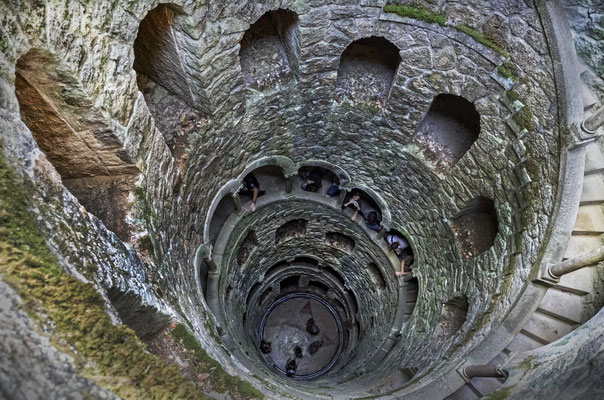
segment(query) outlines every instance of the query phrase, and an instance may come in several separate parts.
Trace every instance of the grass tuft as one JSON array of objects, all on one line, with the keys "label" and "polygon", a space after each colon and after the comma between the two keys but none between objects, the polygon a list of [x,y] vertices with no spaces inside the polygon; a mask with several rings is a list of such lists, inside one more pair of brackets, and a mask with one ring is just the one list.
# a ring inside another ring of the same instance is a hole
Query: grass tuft
[{"label": "grass tuft", "polygon": [[388,4],[383,7],[384,12],[389,13],[394,13],[400,16],[424,21],[431,23],[436,23],[442,26],[445,26],[447,18],[444,15],[436,13],[425,8],[419,5],[410,5],[392,4]]}]

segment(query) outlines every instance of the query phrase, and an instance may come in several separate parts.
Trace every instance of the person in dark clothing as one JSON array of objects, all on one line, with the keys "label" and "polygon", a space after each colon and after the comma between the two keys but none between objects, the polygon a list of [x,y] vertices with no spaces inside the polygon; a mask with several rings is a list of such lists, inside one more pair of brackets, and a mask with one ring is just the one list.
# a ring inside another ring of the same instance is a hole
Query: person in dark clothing
[{"label": "person in dark clothing", "polygon": [[377,212],[373,211],[372,211],[368,213],[368,214],[365,222],[367,227],[370,229],[375,231],[379,231],[380,227],[380,222],[377,215]]},{"label": "person in dark clothing", "polygon": [[271,342],[266,342],[265,340],[261,340],[260,347],[261,352],[264,354],[269,354],[272,350]]},{"label": "person in dark clothing", "polygon": [[329,187],[327,191],[327,195],[331,197],[334,197],[339,195],[340,191],[339,185],[335,182],[332,182],[331,186]]},{"label": "person in dark clothing", "polygon": [[296,346],[294,349],[294,353],[296,358],[302,358],[303,356],[302,350],[300,346]]},{"label": "person in dark clothing", "polygon": [[306,331],[312,335],[316,335],[321,331],[315,323],[313,318],[309,318],[307,321],[306,326]]},{"label": "person in dark clothing", "polygon": [[295,360],[296,359],[289,359],[286,365],[285,371],[286,369],[286,375],[289,377],[295,375],[297,366]]},{"label": "person in dark clothing", "polygon": [[317,192],[321,188],[322,184],[322,171],[318,168],[311,168],[310,170],[304,171],[301,175],[305,182],[301,186],[302,190],[313,192]]},{"label": "person in dark clothing", "polygon": [[318,340],[311,343],[308,348],[308,353],[312,355],[314,354],[323,346],[324,342],[323,340]]},{"label": "person in dark clothing", "polygon": [[250,211],[255,212],[256,208],[256,202],[257,198],[265,194],[266,191],[260,190],[260,185],[253,173],[249,173],[243,180],[242,184],[239,190],[239,195],[247,195],[252,197],[252,203],[250,207]]}]

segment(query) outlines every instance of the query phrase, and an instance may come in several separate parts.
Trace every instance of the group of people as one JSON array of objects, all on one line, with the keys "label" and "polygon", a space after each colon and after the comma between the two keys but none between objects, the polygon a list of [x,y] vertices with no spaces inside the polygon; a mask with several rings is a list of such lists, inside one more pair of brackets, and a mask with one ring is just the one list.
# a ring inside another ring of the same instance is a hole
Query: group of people
[{"label": "group of people", "polygon": [[360,213],[363,217],[365,219],[365,223],[368,228],[375,231],[379,231],[381,223],[379,213],[367,200],[363,199],[359,192],[354,192],[349,201],[344,204],[343,207],[350,207],[354,209],[354,213],[350,220],[355,221]]},{"label": "group of people", "polygon": [[[365,199],[363,199],[360,193],[354,192],[348,201],[343,204],[343,208],[348,207],[354,208],[354,213],[350,220],[355,221],[360,213],[363,217],[366,225],[370,230],[379,231],[381,227],[380,212]],[[389,249],[395,253],[401,262],[401,270],[395,274],[401,276],[411,273],[411,266],[413,262],[413,254],[408,242],[405,238],[394,233],[386,234],[386,239]],[[301,188],[306,191],[313,192],[319,191],[322,186],[323,173],[319,167],[312,167],[310,168],[303,168],[300,172],[300,176],[302,180]],[[239,190],[239,195],[246,195],[252,197],[252,202],[250,206],[250,211],[255,212],[257,198],[267,193],[259,187],[260,185],[253,173],[249,173],[244,179]],[[340,194],[340,190],[338,184],[334,180],[327,191],[327,195],[334,197]]]},{"label": "group of people", "polygon": [[[296,345],[293,350],[293,358],[288,359],[285,366],[286,375],[290,377],[295,375],[297,367],[296,359],[303,358],[303,351],[301,347]],[[320,333],[320,329],[316,324],[314,318],[310,317],[306,323],[306,332],[312,336],[316,336]],[[307,354],[314,355],[324,344],[324,340],[316,340],[311,342],[307,349]],[[262,339],[259,346],[260,350],[263,354],[269,354],[272,350],[272,344]]]}]

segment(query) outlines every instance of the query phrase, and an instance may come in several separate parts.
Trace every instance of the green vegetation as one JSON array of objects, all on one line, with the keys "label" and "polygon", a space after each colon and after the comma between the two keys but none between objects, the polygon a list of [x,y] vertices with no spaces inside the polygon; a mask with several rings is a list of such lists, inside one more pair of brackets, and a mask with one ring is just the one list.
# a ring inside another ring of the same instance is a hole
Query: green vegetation
[{"label": "green vegetation", "polygon": [[506,91],[506,97],[512,102],[520,100],[520,96],[517,92],[512,89]]},{"label": "green vegetation", "polygon": [[465,25],[455,25],[455,29],[466,34],[474,39],[478,42],[492,49],[505,57],[509,57],[509,52],[496,44],[491,40],[486,37],[481,33]]},{"label": "green vegetation", "polygon": [[436,13],[416,4],[412,5],[388,4],[383,7],[384,12],[389,13],[394,13],[400,16],[414,19],[421,20],[431,23],[436,23],[444,27],[446,23],[446,16]]},{"label": "green vegetation", "polygon": [[209,373],[212,386],[219,392],[236,392],[239,398],[251,399],[253,398],[260,399],[264,399],[264,395],[252,386],[249,382],[245,381],[238,377],[234,377],[225,372],[219,363],[208,355],[190,331],[182,324],[178,324],[171,332],[173,338],[191,352],[194,358],[194,365],[199,374]]},{"label": "green vegetation", "polygon": [[512,68],[510,63],[505,63],[505,64],[498,66],[497,70],[499,75],[500,75],[507,79],[511,79],[516,82],[520,79],[518,76],[514,71],[515,68]]},{"label": "green vegetation", "polygon": [[503,400],[507,399],[510,395],[510,390],[509,388],[505,388],[497,391],[491,394],[487,399],[490,400]]},{"label": "green vegetation", "polygon": [[48,324],[48,320],[52,321],[55,327],[53,343],[63,343],[61,350],[72,355],[81,373],[124,399],[161,399],[176,398],[199,399],[206,398],[194,386],[180,374],[175,366],[166,366],[164,361],[146,351],[146,347],[131,329],[123,325],[113,325],[105,310],[105,302],[92,285],[83,283],[68,275],[60,266],[48,248],[36,225],[33,217],[27,210],[27,200],[23,189],[17,182],[16,176],[0,155],[0,261],[0,272],[4,281],[10,284],[24,301],[24,307],[33,319]]},{"label": "green vegetation", "polygon": [[519,110],[518,113],[514,114],[512,118],[517,125],[521,128],[529,131],[533,131],[537,128],[536,124],[534,120],[534,116],[532,112],[528,106],[525,106]]}]

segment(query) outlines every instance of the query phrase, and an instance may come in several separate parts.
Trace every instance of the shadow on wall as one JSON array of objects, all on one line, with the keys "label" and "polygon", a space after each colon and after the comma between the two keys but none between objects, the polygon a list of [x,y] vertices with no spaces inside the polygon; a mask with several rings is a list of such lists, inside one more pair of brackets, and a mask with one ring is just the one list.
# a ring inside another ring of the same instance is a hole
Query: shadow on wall
[{"label": "shadow on wall", "polygon": [[498,230],[498,221],[497,212],[493,200],[482,196],[475,198],[451,220],[451,226],[459,241],[462,255],[466,259],[471,259],[489,250],[494,243]]},{"label": "shadow on wall", "polygon": [[480,131],[480,117],[473,103],[460,96],[449,94],[440,94],[434,98],[428,111],[419,126],[416,135],[417,140],[424,144],[432,157],[448,166],[456,164],[471,147],[478,138]]},{"label": "shadow on wall", "polygon": [[108,229],[116,233],[121,240],[130,241],[132,227],[125,221],[129,206],[128,198],[136,183],[139,171],[127,154],[120,139],[113,133],[111,122],[94,103],[75,74],[63,65],[52,54],[33,49],[18,59],[16,66],[15,89],[23,122],[27,125],[38,145],[60,175],[65,186],[87,210],[100,219]]},{"label": "shadow on wall", "polygon": [[256,89],[262,89],[286,83],[298,74],[298,47],[297,42],[298,18],[296,14],[290,10],[280,9],[267,12],[254,23],[245,33],[241,42],[239,57],[245,84],[249,87]]},{"label": "shadow on wall", "polygon": [[385,105],[396,73],[401,60],[398,48],[393,44],[384,38],[372,36],[354,41],[342,53],[336,81],[336,93],[358,101],[375,102]]}]

